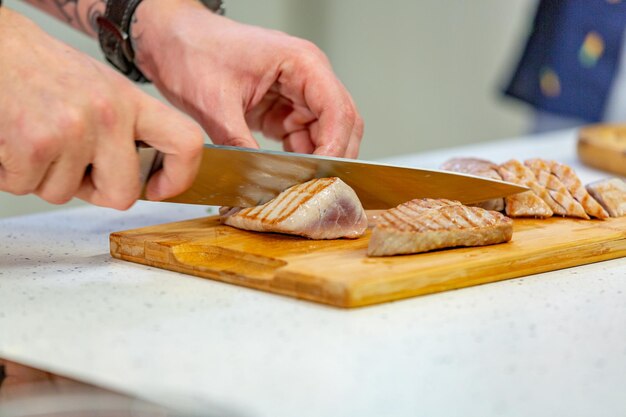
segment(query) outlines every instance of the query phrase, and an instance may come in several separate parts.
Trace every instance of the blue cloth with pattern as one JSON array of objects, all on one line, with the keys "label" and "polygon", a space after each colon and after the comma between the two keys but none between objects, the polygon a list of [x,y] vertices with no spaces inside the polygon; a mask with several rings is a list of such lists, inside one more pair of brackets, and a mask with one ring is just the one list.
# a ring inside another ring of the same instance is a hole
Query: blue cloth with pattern
[{"label": "blue cloth with pattern", "polygon": [[[565,116],[576,117],[592,122],[602,120],[606,104],[619,64],[626,20],[626,3],[617,1],[597,0],[542,0],[539,4],[530,35],[520,61],[504,94],[523,100],[537,109]],[[594,48],[585,47],[585,41],[590,35],[596,40]],[[542,88],[542,77],[551,77],[545,80]]]}]

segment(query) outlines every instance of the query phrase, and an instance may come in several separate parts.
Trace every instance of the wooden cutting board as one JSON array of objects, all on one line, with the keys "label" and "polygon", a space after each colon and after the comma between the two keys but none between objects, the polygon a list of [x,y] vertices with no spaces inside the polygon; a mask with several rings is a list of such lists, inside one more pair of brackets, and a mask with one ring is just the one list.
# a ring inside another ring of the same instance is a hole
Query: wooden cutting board
[{"label": "wooden cutting board", "polygon": [[342,307],[355,307],[491,282],[626,256],[626,217],[604,221],[555,218],[544,220],[525,219],[514,221],[513,240],[508,243],[483,247],[450,249],[421,254],[379,258],[369,258],[365,255],[370,232],[356,240],[315,241],[292,236],[242,231],[220,224],[216,216],[119,232],[110,234],[110,249],[113,257],[133,262]]},{"label": "wooden cutting board", "polygon": [[582,162],[592,167],[624,176],[626,176],[626,124],[598,124],[585,127],[580,129],[578,134],[577,151],[579,157]]}]

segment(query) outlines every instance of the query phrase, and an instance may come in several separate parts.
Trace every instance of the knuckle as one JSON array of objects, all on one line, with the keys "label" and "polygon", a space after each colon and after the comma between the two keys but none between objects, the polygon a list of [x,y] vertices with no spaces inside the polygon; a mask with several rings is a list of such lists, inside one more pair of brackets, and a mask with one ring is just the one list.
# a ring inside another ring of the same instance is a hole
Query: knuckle
[{"label": "knuckle", "polygon": [[319,65],[320,62],[323,62],[324,64],[328,63],[328,59],[322,50],[316,45],[314,43],[307,40],[299,40],[296,44],[297,53],[297,57],[299,64],[306,67],[315,65]]},{"label": "knuckle", "polygon": [[199,126],[194,123],[189,122],[188,131],[185,140],[179,142],[183,152],[191,155],[196,156],[200,155],[204,142],[204,136]]},{"label": "knuckle", "polygon": [[136,200],[130,198],[126,198],[118,197],[117,198],[109,200],[107,204],[106,203],[107,206],[118,210],[122,210],[123,211],[128,209],[133,205]]},{"label": "knuckle", "polygon": [[190,136],[188,143],[186,146],[189,153],[191,155],[195,158],[202,156],[202,148],[204,144],[204,135],[199,131],[194,134]]},{"label": "knuckle", "polygon": [[62,190],[64,191],[55,191],[45,188],[36,193],[38,196],[49,203],[57,205],[61,205],[69,202],[73,197],[74,193],[70,191]]},{"label": "knuckle", "polygon": [[126,210],[130,208],[136,202],[140,195],[140,187],[138,181],[137,184],[128,185],[125,189],[115,195],[109,197],[107,206],[119,210]]},{"label": "knuckle", "polygon": [[225,145],[236,147],[249,148],[250,146],[250,141],[245,138],[241,137],[231,137],[226,141]]},{"label": "knuckle", "polygon": [[357,135],[360,141],[364,133],[365,126],[363,118],[361,116],[357,116],[356,122],[355,123],[355,127]]},{"label": "knuckle", "polygon": [[0,189],[9,193],[16,195],[21,196],[34,193],[38,185],[32,181],[20,180],[21,174],[19,173],[14,174],[16,175],[8,176],[3,184],[0,184]]},{"label": "knuckle", "polygon": [[118,115],[116,107],[113,101],[110,97],[103,95],[95,95],[91,100],[91,105],[92,109],[95,114],[97,120],[103,125],[107,127],[111,127],[115,125],[118,121]]},{"label": "knuckle", "polygon": [[55,151],[58,146],[60,136],[52,132],[38,134],[32,136],[27,140],[28,144],[25,148],[28,161],[33,164],[39,164],[48,162],[52,158]]},{"label": "knuckle", "polygon": [[29,185],[25,184],[8,184],[5,191],[6,191],[17,196],[22,196],[26,195],[31,194],[34,192],[36,187],[34,186]]},{"label": "knuckle", "polygon": [[308,40],[304,39],[300,39],[299,42],[299,47],[301,50],[318,57],[324,56],[325,58],[325,55],[319,47],[314,43]]},{"label": "knuckle", "polygon": [[357,124],[357,120],[359,117],[356,111],[353,106],[349,105],[344,105],[343,107],[343,111],[346,121],[354,126],[358,125]]},{"label": "knuckle", "polygon": [[60,135],[73,139],[76,139],[84,137],[86,130],[86,122],[84,119],[83,113],[79,110],[68,108],[58,117],[57,123],[57,127]]}]

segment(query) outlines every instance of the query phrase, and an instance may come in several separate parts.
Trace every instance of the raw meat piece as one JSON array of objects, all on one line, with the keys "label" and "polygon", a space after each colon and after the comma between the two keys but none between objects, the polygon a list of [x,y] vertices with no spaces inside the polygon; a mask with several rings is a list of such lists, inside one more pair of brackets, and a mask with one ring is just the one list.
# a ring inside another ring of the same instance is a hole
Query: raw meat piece
[{"label": "raw meat piece", "polygon": [[534,174],[539,184],[546,188],[551,197],[565,210],[565,215],[572,217],[576,217],[589,219],[589,217],[580,203],[576,201],[565,186],[556,176],[551,173],[550,165],[544,160],[536,158],[527,160],[524,163]]},{"label": "raw meat piece", "polygon": [[587,191],[577,176],[572,168],[567,165],[554,161],[545,161],[549,165],[552,173],[565,185],[571,194],[584,208],[588,215],[602,219],[609,217],[608,213],[604,209]]},{"label": "raw meat piece", "polygon": [[529,171],[518,168],[520,165],[525,168],[522,164],[515,160],[511,160],[499,166],[499,172],[504,180],[529,187],[531,190],[505,197],[507,215],[514,217],[534,217],[545,218],[553,216],[553,211],[549,205],[539,196],[534,192],[537,190],[546,195],[547,191],[537,183],[532,172],[528,175]]},{"label": "raw meat piece", "polygon": [[368,256],[384,256],[424,252],[437,249],[460,246],[477,246],[494,244],[509,241],[512,236],[512,220],[497,212],[485,210],[478,207],[468,207],[461,204],[457,201],[446,200],[416,199],[400,205],[383,213],[373,230],[367,252]]},{"label": "raw meat piece", "polygon": [[242,229],[263,232],[274,232],[298,235],[314,239],[358,238],[366,231],[368,221],[364,210],[354,190],[337,177],[316,179],[289,188],[270,201],[262,205],[248,208],[233,208],[223,212],[223,223]]},{"label": "raw meat piece", "polygon": [[587,185],[585,189],[604,207],[611,217],[620,217],[626,215],[626,183],[624,180],[617,178],[612,178],[594,182]]},{"label": "raw meat piece", "polygon": [[[502,180],[502,178],[498,172],[498,166],[490,161],[476,158],[454,158],[445,162],[440,168],[444,170],[469,174],[492,179]],[[500,211],[504,210],[504,198],[498,198],[474,204],[475,206],[490,210]]]}]

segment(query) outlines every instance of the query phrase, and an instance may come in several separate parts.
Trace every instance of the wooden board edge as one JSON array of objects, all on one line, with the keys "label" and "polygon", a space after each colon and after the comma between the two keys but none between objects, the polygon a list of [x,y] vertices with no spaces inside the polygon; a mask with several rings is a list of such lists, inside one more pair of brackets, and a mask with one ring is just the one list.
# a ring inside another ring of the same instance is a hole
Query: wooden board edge
[{"label": "wooden board edge", "polygon": [[[348,289],[345,285],[332,282],[322,277],[291,272],[283,273],[282,267],[278,267],[273,271],[273,275],[266,279],[254,280],[255,287],[245,283],[252,281],[248,276],[231,272],[208,268],[197,269],[174,261],[176,257],[172,251],[175,247],[164,247],[160,250],[147,251],[146,244],[137,244],[137,241],[130,239],[127,242],[123,235],[113,232],[110,236],[110,253],[113,258],[180,273],[197,278],[210,279],[215,281],[247,288],[314,302],[336,307],[348,307]],[[156,258],[148,255],[156,252],[160,253]],[[151,242],[150,246],[161,246],[154,242]],[[163,255],[167,252],[167,260]],[[306,291],[301,290],[306,286]],[[157,259],[163,259],[162,263]]]},{"label": "wooden board edge", "polygon": [[[378,294],[370,295],[367,291],[363,292],[365,285],[357,285],[349,289],[348,308],[362,307],[419,296],[484,284],[522,277],[529,277],[533,275],[619,258],[626,257],[626,238],[615,241],[609,241],[591,245],[589,247],[581,246],[584,251],[577,253],[575,260],[568,254],[570,247],[550,254],[550,259],[559,259],[558,264],[544,264],[539,266],[533,265],[533,261],[518,261],[512,262],[505,260],[497,266],[508,266],[508,268],[502,268],[502,272],[484,275],[480,274],[494,269],[494,265],[483,265],[473,270],[473,276],[464,275],[456,279],[436,283],[411,290],[401,289],[384,294]],[[435,275],[430,278],[443,278]],[[512,268],[512,264],[516,264],[517,268]]]},{"label": "wooden board edge", "polygon": [[[246,285],[245,281],[251,281],[248,277],[217,271],[198,271],[191,268],[172,268],[170,256],[173,247],[151,242],[150,246],[158,246],[155,251],[148,250],[145,242],[125,236],[126,231],[110,233],[110,253],[114,258],[219,281],[249,288],[342,308],[356,308],[428,294],[504,280],[612,259],[626,257],[626,233],[622,238],[612,241],[603,241],[571,246],[550,253],[549,258],[560,259],[556,267],[553,262],[537,267],[530,262],[517,260],[513,262],[518,268],[502,268],[504,272],[494,273],[493,265],[477,268],[473,275],[436,283],[408,290],[400,285],[394,290],[376,295],[370,295],[362,289],[368,284],[355,285],[331,282],[321,277],[299,273],[281,268],[277,268],[273,276],[268,278],[266,283],[257,287]],[[143,258],[153,252],[162,255],[162,259],[167,259],[168,263]],[[575,247],[581,251],[574,262],[569,252]],[[395,281],[403,280],[406,282],[420,277],[410,277],[406,274]],[[307,292],[303,293],[302,285],[306,286]],[[510,261],[503,260],[500,266]]]}]

